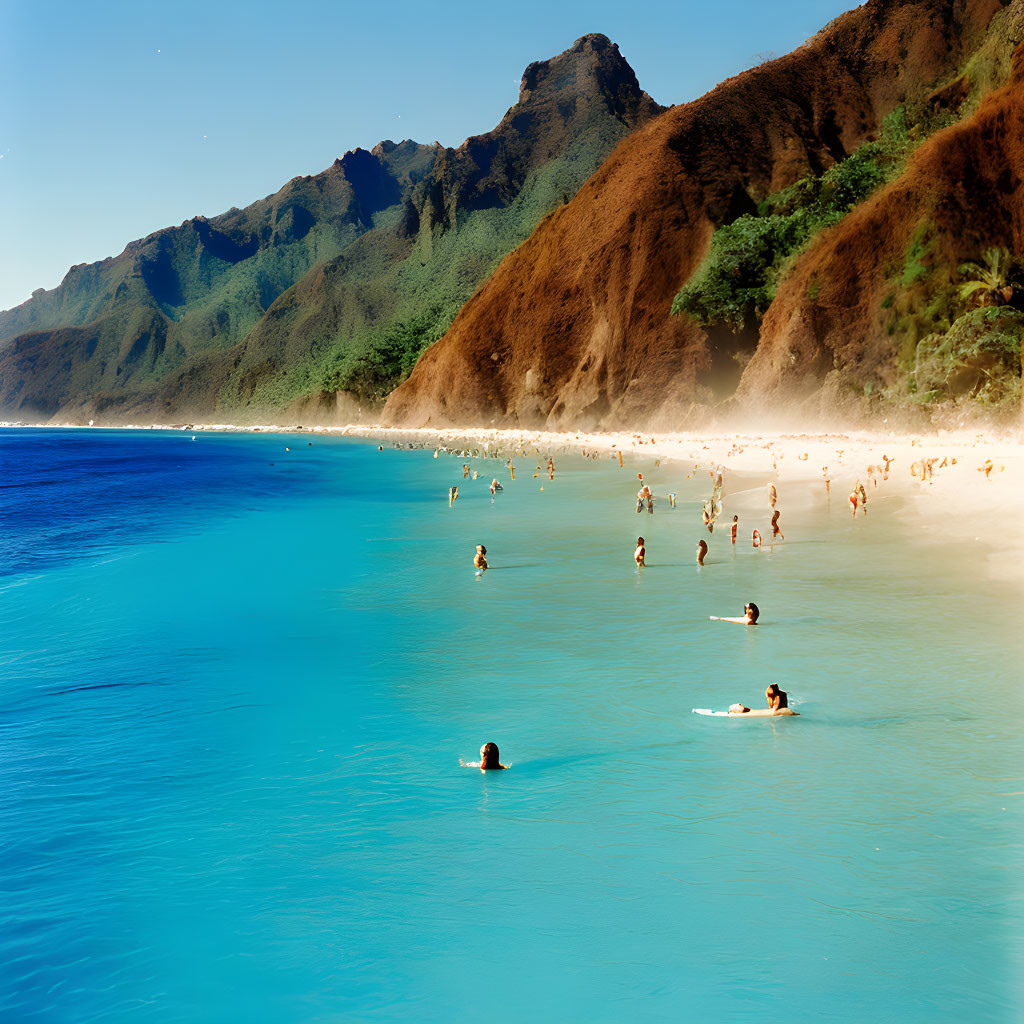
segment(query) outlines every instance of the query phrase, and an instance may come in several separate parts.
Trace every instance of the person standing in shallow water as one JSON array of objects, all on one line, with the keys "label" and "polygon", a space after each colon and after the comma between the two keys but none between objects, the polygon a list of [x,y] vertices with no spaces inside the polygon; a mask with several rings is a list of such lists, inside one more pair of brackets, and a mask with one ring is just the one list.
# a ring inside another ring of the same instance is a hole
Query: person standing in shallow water
[{"label": "person standing in shallow water", "polygon": [[644,537],[638,537],[634,554],[634,559],[639,568],[645,566],[645,544]]},{"label": "person standing in shallow water", "polygon": [[696,553],[697,563],[700,567],[704,565],[704,559],[708,552],[708,546],[705,540],[701,539],[698,544]]},{"label": "person standing in shallow water", "polygon": [[481,760],[478,762],[465,762],[460,757],[460,764],[464,767],[474,767],[478,768],[482,771],[493,770],[504,770],[508,767],[500,762],[500,755],[498,745],[492,742],[487,742],[480,749],[480,756]]},{"label": "person standing in shallow water", "polygon": [[738,515],[734,515],[734,516],[731,528],[731,541],[734,546],[737,540],[738,522]]},{"label": "person standing in shallow water", "polygon": [[477,545],[474,560],[474,565],[477,571],[475,575],[480,576],[487,570],[488,566],[486,558],[486,547],[483,545]]}]

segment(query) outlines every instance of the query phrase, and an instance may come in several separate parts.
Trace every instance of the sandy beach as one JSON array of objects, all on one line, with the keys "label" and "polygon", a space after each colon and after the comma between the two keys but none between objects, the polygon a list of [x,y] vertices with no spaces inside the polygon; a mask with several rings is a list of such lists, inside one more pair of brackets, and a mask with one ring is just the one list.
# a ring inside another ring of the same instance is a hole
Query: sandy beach
[{"label": "sandy beach", "polygon": [[1024,522],[1017,512],[1024,507],[1024,446],[1017,437],[951,431],[915,437],[860,432],[816,434],[692,434],[566,433],[485,429],[474,430],[398,429],[353,425],[331,432],[395,443],[452,447],[483,447],[504,452],[535,451],[545,455],[561,451],[608,455],[622,452],[624,466],[637,458],[691,463],[701,470],[722,466],[727,484],[730,471],[789,487],[824,488],[826,466],[834,500],[844,503],[858,482],[864,483],[870,498],[889,494],[908,499],[900,515],[917,522],[924,538],[940,543],[976,545],[980,564],[989,576],[1024,586]]},{"label": "sandy beach", "polygon": [[[359,437],[390,444],[536,454],[577,453],[606,458],[621,453],[624,468],[637,459],[688,463],[700,470],[722,467],[727,485],[730,471],[782,487],[823,488],[827,466],[833,500],[843,503],[859,481],[867,488],[869,498],[895,494],[907,500],[900,514],[917,522],[924,538],[940,543],[976,545],[980,568],[991,577],[1024,586],[1024,518],[1016,514],[1024,505],[1024,445],[1018,435],[951,431],[915,436],[870,432],[729,434],[596,432],[557,432],[466,427],[462,429],[394,428],[360,424],[309,427],[268,424],[245,426],[225,423],[173,426],[149,424],[129,425],[122,429],[180,429],[192,432],[300,433],[306,435]],[[22,427],[28,425],[3,423],[0,427]]]}]

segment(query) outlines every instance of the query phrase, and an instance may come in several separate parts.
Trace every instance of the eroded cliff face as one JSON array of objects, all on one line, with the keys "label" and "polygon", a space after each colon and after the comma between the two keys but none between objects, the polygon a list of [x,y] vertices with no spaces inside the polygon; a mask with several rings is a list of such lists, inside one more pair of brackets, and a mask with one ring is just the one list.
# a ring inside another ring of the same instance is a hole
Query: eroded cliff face
[{"label": "eroded cliff face", "polygon": [[[502,424],[558,429],[639,425],[681,428],[707,422],[710,406],[724,399],[740,374],[729,370],[736,341],[670,313],[672,298],[702,260],[715,227],[753,210],[760,199],[806,175],[820,173],[872,137],[887,114],[909,98],[919,98],[956,76],[1002,5],[998,1],[904,0],[896,3],[874,0],[842,17],[794,53],[729,80],[701,99],[670,110],[626,139],[570,203],[544,220],[524,244],[510,254],[464,307],[446,335],[423,355],[409,379],[389,397],[383,419],[397,425]],[[748,369],[743,395],[767,387],[780,362],[766,357]]]},{"label": "eroded cliff face", "polygon": [[[762,323],[760,345],[744,372],[737,395],[738,405],[754,414],[769,414],[782,407],[803,420],[864,419],[877,405],[877,394],[901,380],[915,357],[918,342],[929,328],[936,296],[956,292],[956,268],[993,246],[1015,253],[1024,252],[1024,44],[1016,49],[1009,83],[988,96],[973,116],[931,137],[913,156],[904,174],[818,240],[783,282]],[[967,372],[963,385],[974,384]]]}]

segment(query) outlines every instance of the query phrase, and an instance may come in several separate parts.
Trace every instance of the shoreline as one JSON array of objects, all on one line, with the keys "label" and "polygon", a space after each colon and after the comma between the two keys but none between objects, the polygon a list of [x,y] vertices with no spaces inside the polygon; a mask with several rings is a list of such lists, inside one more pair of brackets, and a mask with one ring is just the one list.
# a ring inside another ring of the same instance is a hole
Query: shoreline
[{"label": "shoreline", "polygon": [[[979,546],[978,555],[989,577],[1024,588],[1024,519],[1014,513],[1024,506],[1024,445],[1018,437],[944,430],[916,436],[885,432],[780,433],[774,432],[731,434],[721,431],[699,433],[557,432],[487,428],[394,428],[360,424],[342,426],[284,427],[274,424],[241,426],[231,424],[129,425],[114,427],[49,424],[0,423],[0,429],[163,430],[187,433],[259,433],[358,438],[430,448],[481,448],[504,455],[530,450],[546,456],[566,452],[609,458],[620,452],[624,460],[691,462],[698,468],[721,467],[727,476],[731,471],[786,486],[823,487],[827,467],[834,499],[842,504],[858,481],[868,488],[870,497],[894,494],[907,499],[905,515],[912,526],[933,542]],[[929,477],[922,479],[922,463],[934,459]],[[885,479],[883,456],[890,457],[889,474]],[[989,475],[983,471],[987,462],[992,463]]]}]

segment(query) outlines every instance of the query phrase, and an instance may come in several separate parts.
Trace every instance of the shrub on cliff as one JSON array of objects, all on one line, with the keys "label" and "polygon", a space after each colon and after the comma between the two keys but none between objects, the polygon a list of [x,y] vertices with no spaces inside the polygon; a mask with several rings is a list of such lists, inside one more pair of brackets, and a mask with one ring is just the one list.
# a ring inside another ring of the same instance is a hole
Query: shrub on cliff
[{"label": "shrub on cliff", "polygon": [[918,343],[912,382],[920,399],[954,398],[967,395],[995,405],[1013,399],[1018,395],[1021,372],[1021,341],[1024,336],[1024,312],[1008,306],[993,306],[973,309],[957,319],[946,333],[929,335]]},{"label": "shrub on cliff", "polygon": [[757,214],[745,214],[716,230],[707,256],[673,301],[672,313],[685,313],[702,326],[723,323],[736,331],[754,325],[764,314],[776,294],[778,284],[799,252],[821,231],[839,222],[846,214],[898,173],[910,152],[927,133],[940,126],[938,121],[908,130],[902,106],[886,117],[879,138],[862,146],[821,175],[807,177],[761,201]]}]

